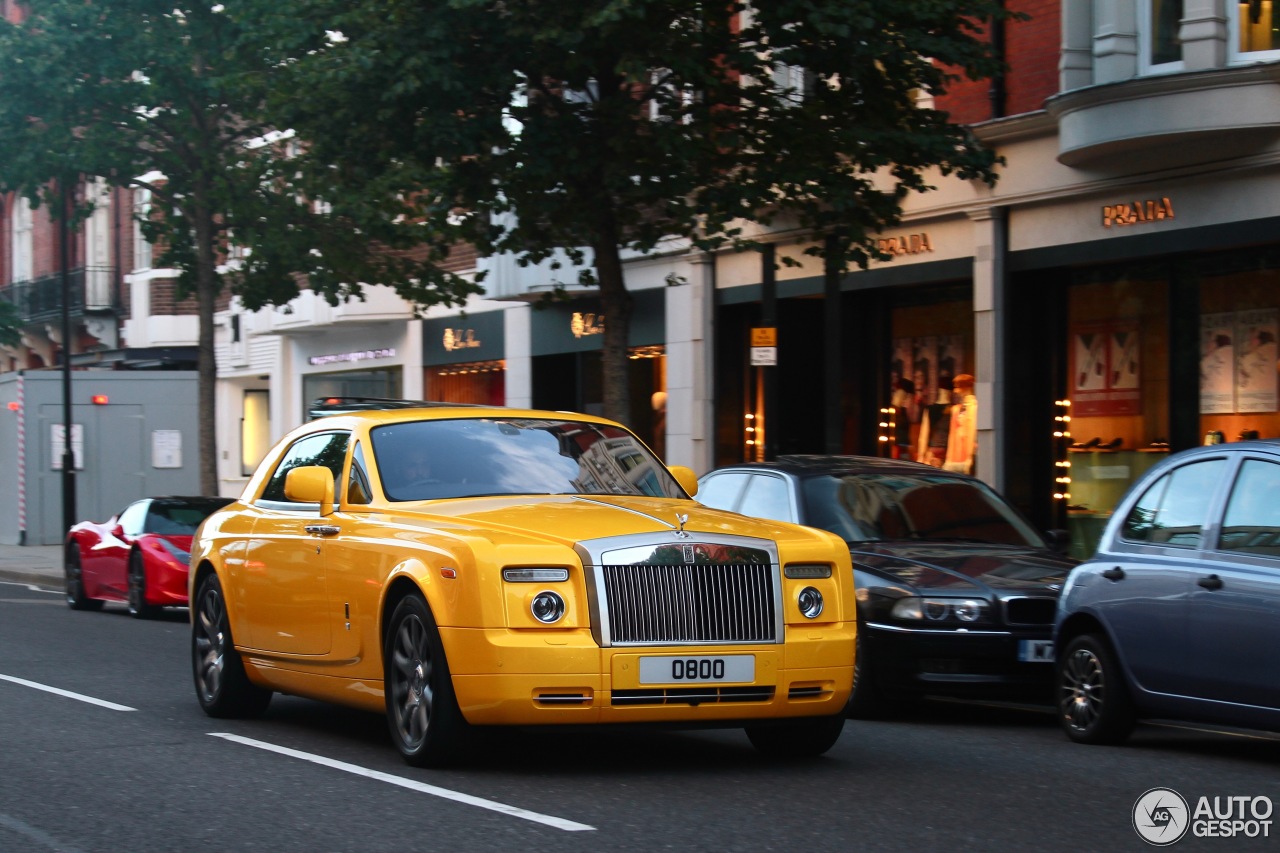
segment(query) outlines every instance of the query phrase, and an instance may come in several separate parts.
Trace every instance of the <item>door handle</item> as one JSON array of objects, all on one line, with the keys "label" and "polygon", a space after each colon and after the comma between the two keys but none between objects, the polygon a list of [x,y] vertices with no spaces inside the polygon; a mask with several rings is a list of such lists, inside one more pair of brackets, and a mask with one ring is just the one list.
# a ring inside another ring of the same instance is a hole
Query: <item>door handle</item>
[{"label": "door handle", "polygon": [[1214,573],[1206,577],[1198,579],[1197,584],[1202,587],[1209,590],[1217,590],[1223,587],[1224,583],[1220,577]]},{"label": "door handle", "polygon": [[332,536],[340,533],[340,527],[333,525],[315,524],[305,525],[304,529],[308,534],[322,536]]},{"label": "door handle", "polygon": [[1102,572],[1101,575],[1109,580],[1116,581],[1123,579],[1125,577],[1125,573],[1122,568],[1117,566]]}]

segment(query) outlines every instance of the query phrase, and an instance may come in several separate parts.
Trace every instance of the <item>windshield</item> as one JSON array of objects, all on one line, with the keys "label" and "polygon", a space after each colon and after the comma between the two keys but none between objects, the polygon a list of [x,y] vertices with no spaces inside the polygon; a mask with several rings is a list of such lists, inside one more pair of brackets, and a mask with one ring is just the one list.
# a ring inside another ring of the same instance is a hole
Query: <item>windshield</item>
[{"label": "windshield", "polygon": [[488,495],[568,494],[622,495],[687,498],[665,466],[631,433],[619,427],[566,420],[469,418],[406,422],[371,429],[372,445],[385,496],[394,502]]},{"label": "windshield", "polygon": [[963,480],[943,475],[866,473],[815,477],[804,480],[803,492],[807,523],[830,531],[850,542],[892,540],[969,541],[1009,545],[1045,547],[1040,535],[993,491],[979,480]]}]

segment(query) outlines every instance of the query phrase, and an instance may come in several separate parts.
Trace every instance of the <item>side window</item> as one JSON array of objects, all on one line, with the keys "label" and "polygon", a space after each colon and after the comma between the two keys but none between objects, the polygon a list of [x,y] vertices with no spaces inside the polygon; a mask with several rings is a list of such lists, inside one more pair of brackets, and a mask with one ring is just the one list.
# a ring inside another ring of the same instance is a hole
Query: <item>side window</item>
[{"label": "side window", "polygon": [[347,485],[346,502],[350,504],[369,504],[372,499],[372,495],[361,443],[357,442],[353,450],[351,467]]},{"label": "side window", "polygon": [[1260,460],[1246,460],[1234,485],[1225,513],[1219,547],[1223,550],[1270,556],[1280,556],[1280,502],[1275,501],[1280,488],[1280,465]]},{"label": "side window", "polygon": [[795,522],[787,484],[782,478],[769,475],[756,475],[751,478],[739,510],[742,514],[754,517],[784,521]]},{"label": "side window", "polygon": [[285,454],[263,491],[261,500],[289,502],[284,492],[285,479],[288,471],[296,467],[321,465],[329,468],[334,473],[335,483],[339,482],[350,435],[346,432],[335,432],[308,436],[298,440]]},{"label": "side window", "polygon": [[701,482],[696,499],[704,505],[712,508],[726,510],[734,510],[743,488],[746,484],[748,477],[745,473],[728,472],[709,477]]},{"label": "side window", "polygon": [[1162,477],[1148,489],[1134,506],[1125,521],[1122,536],[1127,540],[1194,548],[1201,544],[1211,502],[1216,488],[1225,472],[1226,460],[1216,459],[1185,465]]},{"label": "side window", "polygon": [[118,523],[125,533],[130,536],[136,536],[144,531],[144,522],[150,500],[136,502],[128,506],[119,516]]}]

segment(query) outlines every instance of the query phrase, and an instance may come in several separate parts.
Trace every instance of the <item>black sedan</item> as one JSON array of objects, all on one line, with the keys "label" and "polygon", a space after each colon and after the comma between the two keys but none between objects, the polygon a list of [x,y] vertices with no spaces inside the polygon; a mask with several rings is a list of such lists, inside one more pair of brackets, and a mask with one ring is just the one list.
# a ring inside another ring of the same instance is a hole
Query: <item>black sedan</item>
[{"label": "black sedan", "polygon": [[976,478],[910,462],[872,457],[782,455],[777,462],[743,464],[717,469],[700,478],[697,499],[706,505],[758,517],[799,523],[832,531],[849,543],[854,564],[859,619],[854,692],[849,709],[854,716],[875,716],[929,694],[1048,700],[1053,685],[1053,621],[1064,578],[1075,562],[1060,552],[1061,535],[1047,540],[996,492]]}]

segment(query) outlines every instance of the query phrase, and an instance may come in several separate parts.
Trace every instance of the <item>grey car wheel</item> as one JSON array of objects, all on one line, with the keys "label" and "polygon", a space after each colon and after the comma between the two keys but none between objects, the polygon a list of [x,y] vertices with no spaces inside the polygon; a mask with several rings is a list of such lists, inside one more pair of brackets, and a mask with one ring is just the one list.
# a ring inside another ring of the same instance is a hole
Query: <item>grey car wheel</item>
[{"label": "grey car wheel", "polygon": [[427,604],[419,595],[410,595],[401,601],[393,612],[384,650],[384,687],[388,724],[393,741],[407,762],[416,766],[441,766],[458,757],[466,745],[469,727],[458,706],[438,629]]},{"label": "grey car wheel", "polygon": [[216,718],[257,717],[265,711],[271,699],[272,692],[253,684],[246,674],[242,659],[234,647],[225,600],[217,574],[209,573],[201,582],[195,600],[192,604],[192,657],[194,682],[200,704],[208,715]]},{"label": "grey car wheel", "polygon": [[161,608],[148,604],[146,600],[146,577],[144,561],[141,553],[135,550],[131,553],[128,566],[128,609],[131,616],[140,619],[149,619],[154,617]]},{"label": "grey car wheel", "polygon": [[1057,665],[1058,701],[1061,723],[1067,736],[1077,742],[1089,744],[1117,744],[1126,740],[1135,725],[1135,713],[1129,690],[1114,654],[1107,641],[1098,635],[1087,634],[1072,639],[1062,653]]},{"label": "grey car wheel", "polygon": [[88,598],[85,594],[79,548],[78,544],[74,542],[68,542],[65,547],[64,558],[65,592],[66,601],[69,607],[74,610],[100,610],[103,606],[103,600]]}]

